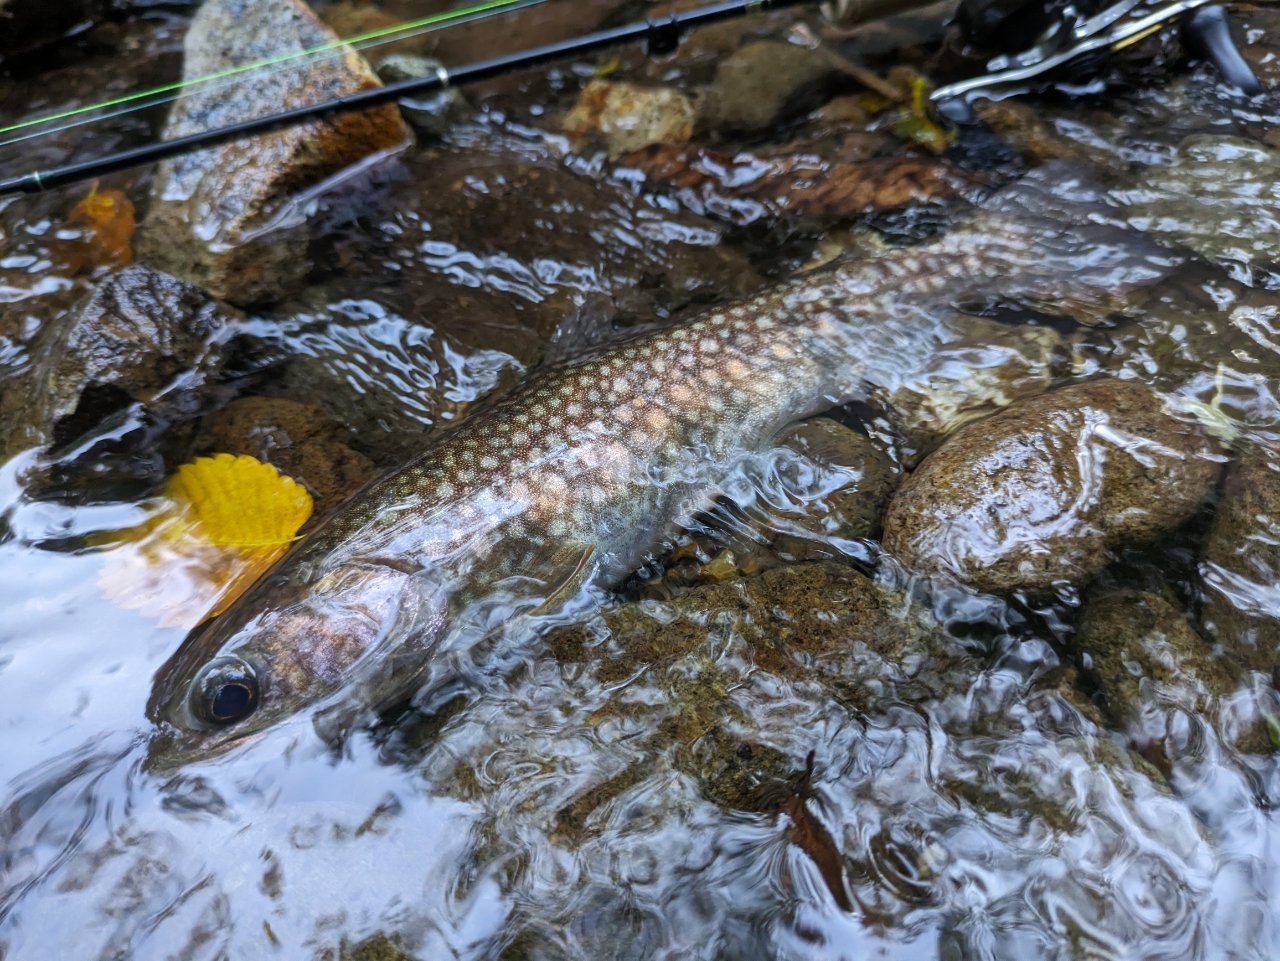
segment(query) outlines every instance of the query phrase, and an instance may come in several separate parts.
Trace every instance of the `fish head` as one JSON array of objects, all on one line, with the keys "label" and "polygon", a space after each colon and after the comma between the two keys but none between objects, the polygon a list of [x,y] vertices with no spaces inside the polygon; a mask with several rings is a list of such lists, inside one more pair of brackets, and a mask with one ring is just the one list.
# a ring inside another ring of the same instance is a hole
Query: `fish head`
[{"label": "fish head", "polygon": [[446,603],[427,577],[375,563],[343,563],[306,584],[297,585],[286,572],[269,577],[187,641],[157,674],[147,712],[156,727],[149,751],[150,767],[171,767],[213,756],[327,699],[354,682],[380,650],[409,647],[429,650],[444,628]]}]

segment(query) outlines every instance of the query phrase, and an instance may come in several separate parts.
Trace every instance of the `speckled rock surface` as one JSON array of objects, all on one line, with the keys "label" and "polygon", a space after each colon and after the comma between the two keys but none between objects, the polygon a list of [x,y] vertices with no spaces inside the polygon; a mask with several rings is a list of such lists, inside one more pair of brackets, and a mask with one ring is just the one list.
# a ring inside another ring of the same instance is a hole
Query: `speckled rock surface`
[{"label": "speckled rock surface", "polygon": [[[602,621],[616,656],[609,656],[597,667],[601,679],[621,681],[632,675],[638,663],[683,655],[705,642],[710,628],[742,637],[753,649],[755,666],[798,683],[810,677],[814,670],[859,683],[840,686],[842,695],[858,710],[870,710],[874,704],[936,695],[954,685],[964,685],[970,661],[963,647],[919,610],[846,565],[829,562],[778,568],[749,581],[737,579],[695,588],[677,599],[660,605],[650,601],[623,605],[605,613]],[[680,691],[684,706],[670,721],[675,739],[693,742],[709,724],[705,712],[723,699],[723,692],[694,685]],[[562,660],[597,657],[601,624],[563,630],[553,639],[552,648]]]},{"label": "speckled rock surface", "polygon": [[1280,662],[1280,461],[1261,450],[1254,450],[1232,463],[1228,470],[1223,492],[1203,554],[1201,570],[1205,585],[1201,618],[1206,630],[1230,652],[1245,668],[1271,676]]},{"label": "speckled rock surface", "polygon": [[693,102],[679,90],[595,79],[584,88],[574,108],[565,119],[564,128],[579,149],[595,140],[602,141],[611,160],[651,144],[684,141],[692,135],[696,112]]},{"label": "speckled rock surface", "polygon": [[195,453],[209,455],[217,453],[245,454],[274,465],[277,469],[302,483],[313,496],[315,505],[311,526],[323,518],[347,496],[372,478],[378,472],[371,460],[348,446],[351,433],[331,419],[317,406],[275,397],[248,397],[236,400],[205,419],[195,443]]},{"label": "speckled rock surface", "polygon": [[190,284],[136,264],[104,278],[88,296],[42,329],[32,346],[31,371],[7,383],[0,409],[0,421],[6,425],[5,444],[8,453],[51,441],[58,445],[72,440],[97,423],[97,409],[121,407],[132,401],[155,402],[170,394],[197,387],[220,369],[229,335],[243,316]]},{"label": "speckled rock surface", "polygon": [[[1189,719],[1202,715],[1208,724],[1218,727],[1222,699],[1232,694],[1237,686],[1230,663],[1215,653],[1211,644],[1195,631],[1183,610],[1169,599],[1143,590],[1091,591],[1074,642],[1075,649],[1089,657],[1092,672],[1113,719],[1140,748],[1152,747],[1169,757],[1183,752],[1186,747],[1169,741],[1186,741]],[[1241,750],[1253,753],[1271,750],[1264,723],[1256,719],[1242,726],[1236,718],[1222,733]]]},{"label": "speckled rock surface", "polygon": [[[139,254],[167,271],[202,285],[216,295],[238,304],[276,300],[300,281],[308,266],[305,242],[287,230],[263,231],[290,197],[372,153],[404,142],[409,135],[394,104],[299,126],[162,162],[152,192],[151,208],[136,241]],[[185,40],[184,78],[197,77],[333,42],[337,36],[300,0],[208,0],[194,18]],[[303,66],[272,70],[247,82],[217,88],[178,100],[163,134],[165,140],[353,93],[379,84],[370,67],[350,48],[340,48],[337,56],[309,61]]]},{"label": "speckled rock surface", "polygon": [[904,482],[891,504],[885,522],[884,547],[912,569],[925,574],[944,573],[978,589],[997,593],[1020,589],[1047,589],[1060,584],[1081,585],[1105,566],[1122,546],[1147,542],[1189,520],[1213,489],[1224,458],[1197,426],[1171,418],[1153,390],[1134,382],[1106,379],[1055,390],[959,429]]}]

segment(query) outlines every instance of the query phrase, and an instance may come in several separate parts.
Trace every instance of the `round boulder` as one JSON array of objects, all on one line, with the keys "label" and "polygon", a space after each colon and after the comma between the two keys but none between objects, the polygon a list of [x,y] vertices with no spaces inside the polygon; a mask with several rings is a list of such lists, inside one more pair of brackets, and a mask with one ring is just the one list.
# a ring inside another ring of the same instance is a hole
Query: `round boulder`
[{"label": "round boulder", "polygon": [[1035,398],[958,429],[900,486],[886,517],[883,546],[911,569],[928,574],[945,573],[979,590],[995,593],[1083,584],[1112,560],[1117,549],[1150,541],[1188,521],[1214,488],[1224,458],[1197,425],[1171,417],[1154,391],[1136,382],[1107,379],[1071,386]]}]

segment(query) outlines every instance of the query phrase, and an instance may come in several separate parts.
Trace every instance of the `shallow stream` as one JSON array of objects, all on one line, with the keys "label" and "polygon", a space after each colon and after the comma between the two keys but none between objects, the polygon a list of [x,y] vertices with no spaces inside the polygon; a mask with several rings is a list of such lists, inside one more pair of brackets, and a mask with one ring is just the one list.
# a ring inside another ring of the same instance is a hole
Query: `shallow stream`
[{"label": "shallow stream", "polygon": [[[990,592],[924,576],[878,548],[886,493],[964,423],[1072,384],[1112,377],[1155,388],[1175,415],[1209,437],[1222,470],[1246,459],[1280,471],[1280,18],[1237,27],[1270,93],[1242,100],[1207,65],[1164,50],[1116,66],[1112,83],[1081,95],[1051,91],[1002,102],[947,144],[933,123],[876,100],[844,73],[799,82],[764,125],[695,129],[677,174],[565,121],[588,82],[628,80],[687,91],[714,83],[717,65],[763,39],[800,50],[813,37],[871,70],[946,74],[944,8],[839,31],[808,10],[702,31],[660,64],[626,49],[469,89],[441,137],[416,123],[417,141],[301,203],[307,274],[277,299],[229,309],[214,367],[181,364],[141,402],[130,387],[86,392],[39,443],[33,376],[62,361],[43,332],[118,264],[83,251],[71,211],[88,186],[7,202],[0,215],[0,729],[0,959],[565,959],[647,958],[1155,959],[1280,957],[1278,703],[1264,642],[1280,614],[1280,570],[1235,568],[1210,553],[1232,499],[1252,490],[1242,543],[1280,544],[1263,486],[1216,486],[1184,524],[1112,550],[1106,569],[1080,583]],[[828,416],[862,439],[856,468],[825,465],[777,445],[737,469],[721,502],[664,545],[600,607],[534,635],[516,630],[481,653],[467,677],[335,732],[305,711],[212,757],[174,766],[154,753],[148,703],[155,677],[195,625],[160,612],[198,603],[200,571],[153,561],[111,536],[153,517],[165,478],[197,454],[284,450],[324,510],[539,368],[834,263],[931,242],[993,193],[1037,167],[1062,163],[1103,185],[1113,218],[1178,264],[1162,281],[1088,312],[1012,300],[947,305],[937,359],[924,375],[906,368],[912,344],[873,344],[882,378]],[[177,77],[191,8],[124,4],[103,21],[35,54],[0,63],[0,121],[6,123]],[[1260,634],[1255,657],[1209,709],[1138,679],[1139,720],[1118,699],[1144,669],[1080,638],[1121,638],[1126,627],[1084,628],[1089,599],[1110,588],[1160,598],[1215,664],[1240,616]],[[498,20],[430,35],[415,49],[453,64],[647,14],[646,3],[556,0]],[[0,174],[97,155],[154,138],[165,114],[157,107],[0,149]],[[225,414],[249,397],[316,405],[265,440]],[[342,35],[437,8],[397,3],[316,7]],[[96,189],[125,191],[144,224],[153,170],[112,175]],[[804,522],[851,483],[864,493],[838,524]],[[766,58],[744,75],[792,76]],[[851,204],[854,170],[874,195]],[[917,186],[905,201],[890,188],[908,175]]]}]

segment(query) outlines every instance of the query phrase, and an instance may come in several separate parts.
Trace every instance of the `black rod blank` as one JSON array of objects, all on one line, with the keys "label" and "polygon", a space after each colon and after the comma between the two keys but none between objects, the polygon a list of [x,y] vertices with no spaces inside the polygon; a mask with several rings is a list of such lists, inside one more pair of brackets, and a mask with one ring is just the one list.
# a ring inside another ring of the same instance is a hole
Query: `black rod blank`
[{"label": "black rod blank", "polygon": [[652,56],[674,51],[684,30],[750,14],[801,5],[815,0],[725,0],[704,8],[614,28],[496,58],[480,61],[423,78],[411,78],[318,103],[165,141],[160,141],[95,159],[0,181],[0,196],[49,190],[306,122],[381,105],[408,96],[432,93],[448,86],[478,82],[561,59],[636,40],[645,40]]}]

